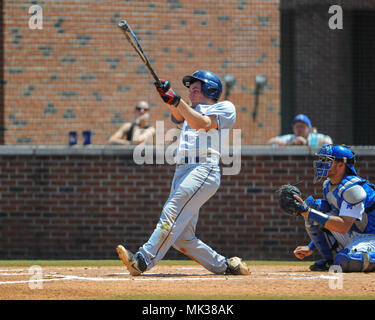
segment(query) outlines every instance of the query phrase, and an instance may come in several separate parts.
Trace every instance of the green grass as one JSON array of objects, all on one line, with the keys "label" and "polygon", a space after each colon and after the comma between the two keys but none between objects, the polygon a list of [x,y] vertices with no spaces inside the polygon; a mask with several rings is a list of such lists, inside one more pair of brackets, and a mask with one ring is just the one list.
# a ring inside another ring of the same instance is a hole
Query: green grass
[{"label": "green grass", "polygon": [[98,266],[121,266],[122,262],[118,260],[0,260],[0,266],[5,267],[29,267],[34,265],[45,266],[43,267],[52,266],[64,266],[62,267],[69,266],[83,267]]}]

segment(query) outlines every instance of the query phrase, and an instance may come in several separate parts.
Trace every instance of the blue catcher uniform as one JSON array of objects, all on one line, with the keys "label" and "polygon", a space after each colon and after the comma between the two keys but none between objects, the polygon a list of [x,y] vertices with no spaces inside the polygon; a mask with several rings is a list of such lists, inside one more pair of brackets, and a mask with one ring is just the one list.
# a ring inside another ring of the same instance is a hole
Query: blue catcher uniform
[{"label": "blue catcher uniform", "polygon": [[[323,145],[317,155],[320,159],[314,162],[315,174],[314,181],[321,180],[326,177],[331,165],[334,160],[342,161],[346,163],[347,173],[338,185],[331,184],[330,179],[326,179],[323,184],[323,191],[324,199],[314,200],[311,196],[306,199],[305,204],[310,207],[313,214],[309,214],[309,218],[306,222],[307,231],[313,241],[308,245],[312,249],[317,248],[327,261],[333,261],[333,264],[340,265],[344,272],[375,271],[375,186],[368,181],[358,176],[354,167],[355,157],[354,153],[344,146],[334,145]],[[346,234],[343,234],[322,228],[326,220],[327,215],[330,216],[351,217],[356,219],[351,228]],[[320,215],[321,211],[327,214],[325,215]]]}]

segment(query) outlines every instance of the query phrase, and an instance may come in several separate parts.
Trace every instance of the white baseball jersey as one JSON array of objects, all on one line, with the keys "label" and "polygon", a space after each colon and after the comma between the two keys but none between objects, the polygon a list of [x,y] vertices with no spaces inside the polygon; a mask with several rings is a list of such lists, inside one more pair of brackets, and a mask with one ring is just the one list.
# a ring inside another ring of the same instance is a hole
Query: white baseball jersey
[{"label": "white baseball jersey", "polygon": [[[227,100],[213,105],[199,105],[194,109],[204,115],[217,115],[218,129],[206,131],[202,130],[197,131],[189,126],[186,120],[183,123],[177,151],[177,164],[184,164],[176,167],[176,171],[172,182],[170,195],[163,208],[159,221],[150,238],[139,250],[144,259],[149,270],[163,258],[168,250],[172,246],[203,266],[208,270],[214,273],[221,274],[227,269],[226,258],[214,250],[196,237],[195,232],[200,209],[216,192],[220,185],[220,169],[218,164],[220,159],[222,141],[228,138],[229,131],[235,123],[236,113],[234,105]],[[201,157],[197,162],[196,157]]]},{"label": "white baseball jersey", "polygon": [[[224,101],[211,105],[204,105],[200,104],[194,109],[203,115],[217,115],[218,129],[213,129],[208,131],[202,130],[195,130],[189,126],[186,120],[183,122],[182,129],[180,134],[179,143],[177,150],[177,164],[186,163],[185,158],[190,163],[202,162],[219,163],[222,147],[228,138],[230,129],[234,126],[236,119],[236,110],[234,105],[229,101]],[[196,161],[198,157],[200,161]]]}]

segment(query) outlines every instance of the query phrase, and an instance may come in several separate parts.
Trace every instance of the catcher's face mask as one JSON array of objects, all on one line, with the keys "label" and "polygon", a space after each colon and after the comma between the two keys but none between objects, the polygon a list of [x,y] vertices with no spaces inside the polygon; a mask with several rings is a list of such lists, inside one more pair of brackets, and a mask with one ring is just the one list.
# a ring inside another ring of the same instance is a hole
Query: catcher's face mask
[{"label": "catcher's face mask", "polygon": [[314,183],[322,180],[327,177],[329,171],[332,165],[333,161],[343,161],[346,165],[354,175],[358,175],[357,174],[354,168],[355,158],[355,154],[346,147],[341,145],[336,145],[324,144],[320,149],[318,154],[316,154],[319,160],[314,161],[314,172],[315,170],[314,179]]},{"label": "catcher's face mask", "polygon": [[314,175],[314,179],[313,183],[315,183],[324,179],[327,177],[328,172],[330,169],[334,160],[335,160],[335,157],[326,155],[319,155],[318,153],[318,159],[313,162],[315,173]]}]

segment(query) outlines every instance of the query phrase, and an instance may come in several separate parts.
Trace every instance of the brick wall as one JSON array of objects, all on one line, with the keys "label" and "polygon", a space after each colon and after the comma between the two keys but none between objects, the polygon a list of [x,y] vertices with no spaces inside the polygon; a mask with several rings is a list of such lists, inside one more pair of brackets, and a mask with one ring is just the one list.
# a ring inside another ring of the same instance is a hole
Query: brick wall
[{"label": "brick wall", "polygon": [[[151,102],[151,122],[170,118],[167,110],[153,87],[152,78],[117,26],[120,19],[126,19],[140,39],[142,45],[158,75],[171,81],[175,89],[187,100],[187,93],[181,82],[182,77],[199,69],[208,69],[218,74],[222,80],[227,73],[236,79],[236,84],[229,97],[237,107],[238,117],[236,128],[242,128],[244,144],[260,144],[280,132],[279,103],[279,23],[278,0],[241,1],[237,0],[216,1],[158,0],[151,1],[131,0],[105,1],[101,0],[91,1],[6,0],[3,4],[3,57],[4,73],[3,77],[4,95],[0,113],[4,118],[4,123],[0,125],[0,135],[4,135],[5,144],[52,145],[67,145],[69,130],[91,130],[93,134],[92,143],[98,145],[103,145],[111,134],[125,121],[132,120],[134,105],[140,98]],[[38,4],[43,8],[43,30],[29,30],[29,6]],[[258,117],[253,121],[255,78],[258,74],[267,76],[267,85],[259,100]]]},{"label": "brick wall", "polygon": [[[133,250],[137,250],[150,236],[158,220],[162,207],[168,196],[174,169],[172,165],[137,165],[133,162],[131,149],[116,148],[68,149],[6,147],[0,150],[0,259],[68,259],[72,258],[87,259],[104,259],[116,257],[114,250],[117,244],[124,243]],[[308,243],[302,219],[294,220],[280,213],[275,190],[284,183],[297,183],[306,196],[315,193],[320,195],[320,186],[312,184],[312,153],[304,148],[279,149],[250,147],[243,149],[241,174],[232,176],[222,176],[222,184],[217,194],[202,207],[196,235],[224,255],[239,255],[247,259],[293,259],[292,250],[298,245]],[[357,168],[364,177],[375,181],[375,152],[366,150],[361,155]],[[183,258],[182,254],[171,248],[166,258]]]}]

